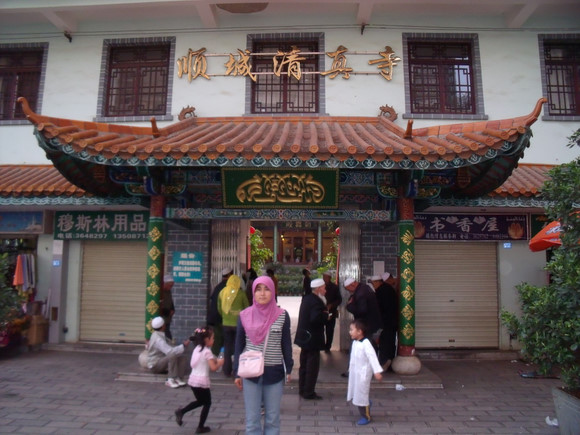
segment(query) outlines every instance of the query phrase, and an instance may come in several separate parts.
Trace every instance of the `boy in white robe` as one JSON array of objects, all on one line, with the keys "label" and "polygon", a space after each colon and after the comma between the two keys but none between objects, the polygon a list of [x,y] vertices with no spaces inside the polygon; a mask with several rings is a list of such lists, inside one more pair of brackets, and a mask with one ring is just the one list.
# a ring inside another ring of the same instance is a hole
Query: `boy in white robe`
[{"label": "boy in white robe", "polygon": [[350,337],[353,339],[350,355],[347,401],[352,400],[353,405],[358,407],[361,418],[357,421],[357,425],[365,425],[371,423],[369,394],[371,381],[373,374],[376,380],[382,380],[382,373],[383,369],[379,363],[376,352],[368,338],[365,338],[366,330],[366,326],[362,320],[358,319],[351,322],[349,330]]}]

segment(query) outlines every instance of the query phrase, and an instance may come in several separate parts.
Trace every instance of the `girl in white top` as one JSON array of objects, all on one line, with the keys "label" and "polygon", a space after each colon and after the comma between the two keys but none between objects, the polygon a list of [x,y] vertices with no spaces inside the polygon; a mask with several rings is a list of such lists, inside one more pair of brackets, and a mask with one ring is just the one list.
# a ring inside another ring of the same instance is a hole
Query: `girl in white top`
[{"label": "girl in white top", "polygon": [[353,341],[350,356],[348,384],[347,401],[352,400],[353,405],[358,407],[361,418],[357,421],[357,425],[365,425],[371,422],[370,410],[371,404],[369,398],[371,380],[374,372],[375,379],[382,380],[382,368],[378,361],[376,353],[368,338],[365,338],[367,325],[360,319],[356,319],[350,323],[349,333]]},{"label": "girl in white top", "polygon": [[180,426],[184,423],[182,420],[185,413],[199,407],[202,407],[198,426],[195,433],[205,433],[210,432],[210,428],[204,425],[210,410],[211,403],[210,379],[209,374],[210,370],[215,371],[225,363],[223,359],[218,360],[210,350],[214,342],[214,330],[209,326],[205,327],[196,329],[191,339],[196,346],[192,354],[191,363],[192,370],[188,380],[188,384],[192,390],[196,400],[182,408],[178,408],[175,412],[176,423]]}]

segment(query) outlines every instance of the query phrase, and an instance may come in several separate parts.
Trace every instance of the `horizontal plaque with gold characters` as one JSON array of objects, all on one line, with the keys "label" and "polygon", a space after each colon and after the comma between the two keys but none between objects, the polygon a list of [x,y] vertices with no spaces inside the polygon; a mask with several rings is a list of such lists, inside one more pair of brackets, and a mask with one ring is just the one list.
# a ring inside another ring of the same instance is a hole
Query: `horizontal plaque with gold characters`
[{"label": "horizontal plaque with gold characters", "polygon": [[469,241],[475,240],[479,241],[528,240],[528,223],[526,215],[501,215],[479,214],[414,214],[414,230],[416,239],[434,240]]},{"label": "horizontal plaque with gold characters", "polygon": [[222,168],[223,207],[228,208],[294,208],[329,209],[338,207],[338,194],[339,172],[334,169],[294,169]]}]

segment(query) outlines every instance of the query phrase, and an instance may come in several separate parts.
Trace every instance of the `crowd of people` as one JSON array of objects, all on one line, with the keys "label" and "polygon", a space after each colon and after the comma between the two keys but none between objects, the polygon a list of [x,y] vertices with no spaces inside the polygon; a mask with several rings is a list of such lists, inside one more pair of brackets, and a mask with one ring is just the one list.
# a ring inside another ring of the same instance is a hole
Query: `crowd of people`
[{"label": "crowd of people", "polygon": [[[173,278],[168,274],[164,278],[160,315],[151,320],[152,333],[146,348],[145,366],[153,373],[167,373],[166,385],[172,388],[191,386],[195,400],[174,412],[177,425],[182,425],[185,414],[197,408],[202,408],[196,433],[205,433],[211,430],[205,423],[211,407],[210,372],[221,370],[243,393],[245,406],[247,434],[276,434],[280,432],[280,406],[285,384],[291,381],[293,368],[292,343],[300,347],[298,378],[298,394],[305,400],[323,400],[316,390],[321,359],[319,353],[331,351],[336,322],[343,300],[338,284],[333,281],[331,272],[324,272],[321,278],[312,279],[309,269],[303,269],[302,287],[303,291],[294,341],[291,336],[290,315],[277,304],[278,282],[273,269],[268,269],[266,275],[260,276],[251,268],[243,276],[243,280],[229,266],[221,271],[222,279],[210,294],[206,326],[196,329],[190,338],[176,345],[170,334],[171,319],[175,310],[171,293]],[[344,308],[354,317],[348,328],[352,340],[348,369],[342,376],[348,377],[347,400],[359,409],[360,416],[357,425],[365,425],[371,422],[370,388],[372,377],[380,381],[383,372],[388,371],[395,356],[398,324],[398,300],[395,278],[388,273],[370,277],[367,283],[346,277],[343,287],[349,295]],[[241,378],[238,374],[240,356],[247,351],[256,351],[262,355],[263,369],[258,376]],[[187,364],[186,349],[191,342],[195,343],[189,363],[190,373],[186,382]]]}]

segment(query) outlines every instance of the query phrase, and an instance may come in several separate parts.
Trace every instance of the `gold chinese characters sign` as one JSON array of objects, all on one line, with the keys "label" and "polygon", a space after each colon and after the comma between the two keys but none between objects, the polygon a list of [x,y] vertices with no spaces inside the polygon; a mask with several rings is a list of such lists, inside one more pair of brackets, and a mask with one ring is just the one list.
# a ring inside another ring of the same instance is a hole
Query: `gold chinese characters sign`
[{"label": "gold chinese characters sign", "polygon": [[225,208],[308,208],[312,209],[323,208],[338,208],[338,171],[333,169],[282,170],[235,168],[222,168],[223,203]]},{"label": "gold chinese characters sign", "polygon": [[[221,54],[212,54],[206,53],[206,47],[195,50],[189,49],[187,55],[177,58],[178,74],[179,79],[186,75],[189,82],[200,77],[210,80],[210,76],[239,76],[248,77],[256,83],[258,75],[275,75],[279,77],[284,74],[299,81],[303,74],[318,74],[333,79],[340,76],[344,79],[349,79],[351,74],[357,74],[370,75],[377,74],[390,81],[393,74],[393,69],[401,59],[394,52],[390,46],[386,46],[384,51],[376,52],[349,52],[347,48],[341,45],[334,52],[303,52],[295,46],[286,52],[279,50],[275,53],[252,53],[249,49],[243,50],[237,49],[237,53]],[[304,55],[326,55],[333,60],[329,70],[322,71],[302,72],[301,62],[305,60]],[[347,55],[364,55],[379,56],[368,61],[368,65],[374,65],[377,71],[355,71],[349,67]],[[252,72],[252,56],[272,57],[272,71],[266,72]],[[229,58],[224,65],[225,73],[208,73],[207,56],[221,56]]]}]

